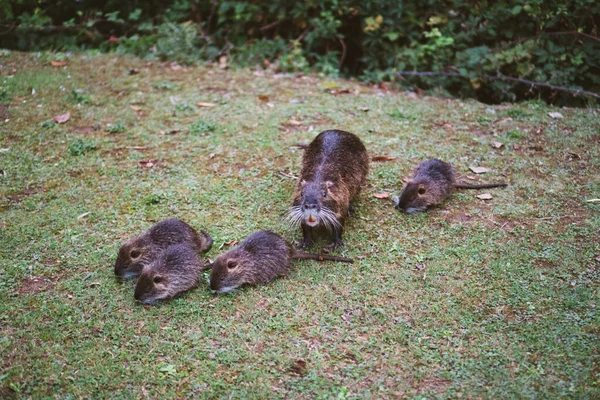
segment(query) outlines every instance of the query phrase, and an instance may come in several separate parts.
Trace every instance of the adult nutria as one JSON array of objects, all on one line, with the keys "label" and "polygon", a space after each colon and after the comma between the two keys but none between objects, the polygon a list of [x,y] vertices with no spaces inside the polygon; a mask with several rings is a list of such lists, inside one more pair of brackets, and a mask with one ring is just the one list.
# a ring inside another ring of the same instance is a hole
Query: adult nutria
[{"label": "adult nutria", "polygon": [[360,193],[361,187],[365,184],[369,166],[369,158],[362,142],[355,134],[338,130],[328,130],[320,133],[309,145],[304,152],[301,171],[293,197],[293,202],[288,215],[289,221],[294,225],[302,225],[303,240],[300,244],[301,248],[313,245],[313,229],[324,228],[333,235],[333,241],[330,246],[335,247],[343,244],[342,233],[345,219],[351,210],[350,202]]},{"label": "adult nutria", "polygon": [[190,289],[198,284],[201,271],[208,268],[203,263],[198,253],[196,248],[189,243],[184,242],[172,245],[168,247],[154,260],[149,264],[144,266],[136,285],[134,296],[136,300],[146,304],[152,304],[160,300],[171,298]]},{"label": "adult nutria", "polygon": [[421,163],[417,168],[413,177],[406,184],[398,200],[395,208],[406,212],[410,214],[421,211],[425,211],[429,206],[436,205],[444,201],[456,188],[473,189],[494,188],[508,185],[505,183],[474,185],[467,184],[456,181],[454,168],[449,164],[443,161],[436,159],[429,159]]},{"label": "adult nutria", "polygon": [[220,255],[208,268],[212,268],[210,279],[210,288],[215,293],[225,293],[230,292],[245,284],[252,285],[269,282],[278,277],[286,275],[291,271],[291,259],[309,259],[348,262],[352,263],[353,259],[331,256],[307,253],[303,251],[296,250],[280,236],[273,232],[266,230],[254,232],[234,248]]},{"label": "adult nutria", "polygon": [[188,224],[176,218],[169,218],[157,223],[150,228],[143,234],[127,241],[121,246],[114,267],[115,275],[125,279],[136,277],[141,273],[144,266],[150,263],[164,250],[170,245],[184,242],[188,243],[197,253],[209,251],[212,246],[212,239],[209,234],[204,231],[198,232]]}]

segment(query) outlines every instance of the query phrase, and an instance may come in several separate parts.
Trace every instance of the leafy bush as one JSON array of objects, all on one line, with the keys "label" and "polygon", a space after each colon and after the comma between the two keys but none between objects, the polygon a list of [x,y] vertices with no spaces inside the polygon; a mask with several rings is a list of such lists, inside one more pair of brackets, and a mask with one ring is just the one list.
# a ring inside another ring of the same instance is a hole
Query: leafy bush
[{"label": "leafy bush", "polygon": [[[574,90],[600,91],[600,39],[596,36],[600,15],[600,3],[594,0],[550,1],[501,0],[496,2],[463,0],[396,1],[388,0],[258,1],[202,0],[138,1],[125,2],[110,0],[103,6],[91,6],[85,2],[61,2],[61,8],[46,0],[0,0],[0,7],[5,16],[0,23],[17,25],[0,39],[0,46],[22,49],[54,48],[65,49],[92,47],[188,63],[204,60],[213,61],[224,55],[240,65],[273,65],[281,71],[314,71],[333,76],[356,76],[371,82],[393,81],[408,89],[434,89],[491,102],[540,98],[557,103],[584,104],[583,96],[574,97]],[[556,87],[571,88],[571,92]]]}]

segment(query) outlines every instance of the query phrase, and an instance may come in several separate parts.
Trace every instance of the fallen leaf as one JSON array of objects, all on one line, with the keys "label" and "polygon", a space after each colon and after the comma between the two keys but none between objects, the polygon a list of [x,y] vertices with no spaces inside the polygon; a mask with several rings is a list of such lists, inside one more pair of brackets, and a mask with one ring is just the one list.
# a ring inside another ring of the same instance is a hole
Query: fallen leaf
[{"label": "fallen leaf", "polygon": [[299,121],[292,119],[290,119],[284,123],[284,125],[299,126],[303,124]]},{"label": "fallen leaf", "polygon": [[55,67],[61,67],[66,65],[67,63],[63,61],[51,61],[51,65]]},{"label": "fallen leaf", "polygon": [[470,166],[469,169],[473,172],[477,174],[480,174],[491,171],[488,168],[484,167],[474,167]]},{"label": "fallen leaf", "polygon": [[365,112],[369,111],[369,107],[363,106],[356,108],[360,111],[364,111]]},{"label": "fallen leaf", "polygon": [[127,149],[140,150],[146,149],[149,147],[145,146],[126,146]]},{"label": "fallen leaf", "polygon": [[268,102],[269,101],[269,97],[265,95],[260,95],[259,94],[258,99],[264,102]]},{"label": "fallen leaf", "polygon": [[375,196],[373,197],[380,199],[389,198],[390,194],[388,193],[376,193],[372,195]]},{"label": "fallen leaf", "polygon": [[137,68],[132,68],[129,70],[129,74],[132,75],[138,74],[141,71]]},{"label": "fallen leaf", "polygon": [[348,94],[352,92],[348,89],[331,89],[333,90],[329,90],[329,94],[330,93],[335,96],[337,96],[341,94]]},{"label": "fallen leaf", "polygon": [[210,153],[209,155],[209,159],[210,159],[214,158],[216,154],[214,153]]},{"label": "fallen leaf", "polygon": [[161,164],[161,160],[140,160],[142,161],[138,161],[137,166],[138,164],[138,168],[151,168],[156,165],[160,165]]},{"label": "fallen leaf", "polygon": [[372,156],[372,161],[377,162],[389,161],[393,161],[396,160],[396,157],[386,156],[374,156],[373,158]]},{"label": "fallen leaf", "polygon": [[55,116],[51,119],[59,124],[67,122],[70,118],[70,112],[67,112],[67,113],[60,115]]},{"label": "fallen leaf", "polygon": [[101,282],[99,281],[95,281],[97,282],[92,282],[87,285],[89,287],[97,286],[101,285]]},{"label": "fallen leaf", "polygon": [[270,103],[265,104],[270,108],[273,108],[274,106],[274,104],[269,102]]},{"label": "fallen leaf", "polygon": [[585,202],[592,203],[600,202],[600,199],[596,198],[594,199],[585,200],[587,201]]},{"label": "fallen leaf", "polygon": [[171,69],[175,71],[179,70],[183,70],[184,68],[181,66],[175,63],[171,63],[170,66]]},{"label": "fallen leaf", "polygon": [[108,40],[111,43],[118,42],[119,39],[116,36],[112,35],[111,35]]},{"label": "fallen leaf", "polygon": [[477,195],[476,197],[483,200],[488,200],[492,199],[492,195],[488,193],[484,193],[484,194]]},{"label": "fallen leaf", "polygon": [[506,118],[502,118],[493,122],[493,124],[498,123],[504,122],[508,122],[514,120],[510,117],[504,117]]},{"label": "fallen leaf", "polygon": [[90,212],[86,212],[82,214],[77,217],[78,220],[80,220],[86,217],[90,214]]},{"label": "fallen leaf", "polygon": [[230,246],[234,245],[240,242],[237,240],[232,240],[228,242],[223,243],[225,244],[223,245]]},{"label": "fallen leaf", "polygon": [[514,145],[513,143],[513,149],[515,150],[519,150],[520,148],[520,146],[519,145],[515,143]]},{"label": "fallen leaf", "polygon": [[494,141],[491,143],[492,147],[493,147],[497,149],[498,149],[505,145],[504,144],[500,142]]},{"label": "fallen leaf", "polygon": [[198,102],[196,105],[200,107],[214,107],[217,105],[213,103],[202,102]]},{"label": "fallen leaf", "polygon": [[140,111],[141,109],[141,107],[135,105],[131,105],[130,108],[135,111]]},{"label": "fallen leaf", "polygon": [[180,132],[182,130],[178,128],[175,128],[171,130],[167,133],[170,134],[175,134]]},{"label": "fallen leaf", "polygon": [[564,117],[561,113],[557,112],[549,112],[548,114],[551,118],[556,119],[563,119]]},{"label": "fallen leaf", "polygon": [[225,56],[221,56],[219,59],[219,67],[222,69],[226,69],[227,67],[227,57]]}]

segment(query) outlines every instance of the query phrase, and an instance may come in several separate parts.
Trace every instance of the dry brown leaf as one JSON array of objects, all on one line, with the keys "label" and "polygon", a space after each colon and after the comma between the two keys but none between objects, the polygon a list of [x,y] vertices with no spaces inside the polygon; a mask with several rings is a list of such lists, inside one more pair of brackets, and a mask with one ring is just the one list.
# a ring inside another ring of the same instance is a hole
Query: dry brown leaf
[{"label": "dry brown leaf", "polygon": [[557,112],[549,112],[548,114],[551,118],[556,119],[563,119],[564,117],[561,113]]},{"label": "dry brown leaf", "polygon": [[393,161],[396,160],[396,157],[386,156],[374,156],[373,158],[372,156],[372,161],[377,162],[389,161]]},{"label": "dry brown leaf", "polygon": [[484,167],[476,167],[470,166],[469,169],[473,172],[477,174],[480,174],[491,171],[488,168]]},{"label": "dry brown leaf", "polygon": [[363,106],[356,108],[360,111],[364,111],[365,112],[369,111],[369,107]]},{"label": "dry brown leaf", "polygon": [[227,57],[225,56],[221,56],[219,59],[219,67],[222,69],[226,69],[227,67]]},{"label": "dry brown leaf", "polygon": [[488,193],[484,193],[484,194],[477,195],[476,197],[483,200],[488,200],[492,199],[492,195]]},{"label": "dry brown leaf", "polygon": [[493,122],[495,125],[495,123],[508,122],[514,120],[510,117],[504,117],[506,118],[502,118]]},{"label": "dry brown leaf", "polygon": [[237,240],[232,240],[228,242],[225,242],[224,245],[227,246],[232,246],[240,242]]},{"label": "dry brown leaf", "polygon": [[335,96],[337,96],[341,94],[348,94],[353,93],[348,89],[333,89],[328,91]]},{"label": "dry brown leaf", "polygon": [[205,102],[198,102],[196,105],[200,107],[215,107],[216,105],[217,104]]},{"label": "dry brown leaf", "polygon": [[61,67],[66,65],[67,63],[63,61],[52,61],[50,62],[52,66],[57,67]]},{"label": "dry brown leaf", "polygon": [[129,70],[129,74],[132,75],[139,74],[140,70],[137,68],[132,68]]},{"label": "dry brown leaf", "polygon": [[519,145],[515,143],[514,145],[513,143],[513,149],[515,150],[519,150],[520,148],[520,146]]},{"label": "dry brown leaf", "polygon": [[500,142],[495,141],[494,140],[491,144],[493,148],[500,149],[503,145],[504,147],[504,144]]},{"label": "dry brown leaf", "polygon": [[388,193],[377,193],[373,194],[374,197],[380,199],[389,198],[390,196],[390,194]]},{"label": "dry brown leaf", "polygon": [[141,107],[135,105],[131,105],[130,108],[135,111],[140,111],[141,109]]},{"label": "dry brown leaf", "polygon": [[290,119],[284,123],[284,125],[299,126],[303,124],[299,121],[292,119]]},{"label": "dry brown leaf", "polygon": [[55,116],[51,119],[54,121],[60,124],[67,122],[70,118],[70,112],[67,112],[67,113],[60,115]]},{"label": "dry brown leaf", "polygon": [[269,97],[265,95],[260,95],[259,94],[258,99],[264,102],[268,102],[269,101]]},{"label": "dry brown leaf", "polygon": [[160,165],[161,164],[161,160],[140,160],[142,161],[138,161],[137,166],[138,164],[138,168],[151,168],[156,165]]},{"label": "dry brown leaf", "polygon": [[213,159],[214,158],[216,154],[214,153],[210,153],[209,155],[209,159]]}]

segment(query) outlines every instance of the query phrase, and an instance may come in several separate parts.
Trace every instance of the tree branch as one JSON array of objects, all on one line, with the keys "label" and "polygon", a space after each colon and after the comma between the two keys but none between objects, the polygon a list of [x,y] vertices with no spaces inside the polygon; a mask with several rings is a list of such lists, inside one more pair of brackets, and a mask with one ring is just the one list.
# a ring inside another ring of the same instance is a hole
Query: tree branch
[{"label": "tree branch", "polygon": [[[591,96],[600,99],[600,94],[584,90],[553,85],[545,82],[536,82],[525,79],[506,76],[480,75],[480,77],[492,80],[504,80],[527,84],[537,87],[546,87],[554,90],[563,91],[574,93],[574,97],[580,94]],[[460,73],[450,72],[445,72],[425,71],[421,72],[417,71],[399,71],[395,73],[399,76],[409,75],[424,76],[436,76],[459,77],[468,78]]]},{"label": "tree branch", "polygon": [[342,46],[342,50],[343,49],[341,57],[339,61],[338,69],[340,69],[341,70],[343,63],[345,60],[347,51],[347,47],[343,39],[341,38],[339,38],[339,40]]}]

